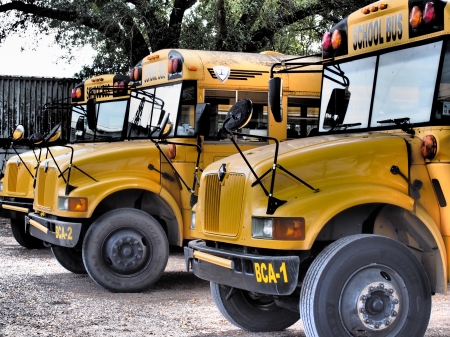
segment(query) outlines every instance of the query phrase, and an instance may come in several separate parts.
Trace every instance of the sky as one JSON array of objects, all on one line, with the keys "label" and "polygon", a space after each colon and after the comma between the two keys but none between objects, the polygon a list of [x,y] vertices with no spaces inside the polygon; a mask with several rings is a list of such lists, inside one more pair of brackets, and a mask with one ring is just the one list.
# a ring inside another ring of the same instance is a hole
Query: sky
[{"label": "sky", "polygon": [[[79,56],[68,65],[65,60],[58,59],[67,52],[54,44],[52,36],[44,36],[37,46],[34,49],[33,36],[26,38],[21,38],[17,36],[8,36],[0,45],[0,75],[24,76],[39,77],[73,77],[74,73],[79,72],[83,64],[91,64],[94,53],[91,47],[86,47],[76,52]],[[22,46],[25,50],[21,51]]]}]

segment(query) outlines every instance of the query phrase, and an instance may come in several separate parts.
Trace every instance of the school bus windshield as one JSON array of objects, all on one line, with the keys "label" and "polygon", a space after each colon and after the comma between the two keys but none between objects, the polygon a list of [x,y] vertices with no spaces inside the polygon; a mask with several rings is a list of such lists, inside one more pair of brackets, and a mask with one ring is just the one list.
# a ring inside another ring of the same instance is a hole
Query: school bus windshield
[{"label": "school bus windshield", "polygon": [[[327,131],[340,128],[365,129],[385,128],[387,124],[395,125],[394,121],[404,120],[408,119],[408,124],[420,124],[429,122],[433,118],[432,111],[435,85],[439,71],[439,62],[444,41],[439,41],[405,49],[390,52],[376,56],[340,63],[339,67],[341,74],[334,65],[324,69],[324,78],[322,92],[324,98],[321,103],[321,111],[326,112],[320,115],[320,131]],[[448,94],[448,74],[443,74],[438,97],[439,104],[448,104],[443,101]],[[444,60],[445,65],[449,62],[449,47],[447,47]],[[433,117],[440,119],[439,113]],[[404,61],[399,65],[399,59]]]},{"label": "school bus windshield", "polygon": [[107,141],[122,140],[122,133],[128,100],[121,100],[119,101],[114,101],[100,102],[96,104],[97,120],[96,130],[89,129],[86,114],[86,105],[73,105],[72,112],[70,134],[70,142]]}]

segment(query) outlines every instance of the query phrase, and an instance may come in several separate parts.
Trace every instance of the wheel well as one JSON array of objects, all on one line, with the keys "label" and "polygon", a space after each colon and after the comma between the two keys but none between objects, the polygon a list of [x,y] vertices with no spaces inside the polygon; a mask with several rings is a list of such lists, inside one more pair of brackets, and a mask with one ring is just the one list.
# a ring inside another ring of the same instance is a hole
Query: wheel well
[{"label": "wheel well", "polygon": [[152,216],[160,223],[168,238],[169,244],[174,245],[178,245],[180,234],[178,228],[178,223],[175,215],[171,208],[165,200],[156,194],[148,191],[137,189],[129,189],[125,190],[119,191],[110,195],[100,202],[93,214],[91,223],[101,215],[113,209],[129,207],[141,210]]},{"label": "wheel well", "polygon": [[427,272],[431,287],[433,293],[445,291],[443,263],[436,241],[430,231],[423,222],[410,212],[397,206],[377,203],[354,206],[345,210],[330,219],[320,232],[317,237],[315,246],[320,246],[324,247],[323,243],[335,241],[343,237],[355,234],[377,234],[386,236],[396,240],[407,246],[410,250],[421,262]]}]

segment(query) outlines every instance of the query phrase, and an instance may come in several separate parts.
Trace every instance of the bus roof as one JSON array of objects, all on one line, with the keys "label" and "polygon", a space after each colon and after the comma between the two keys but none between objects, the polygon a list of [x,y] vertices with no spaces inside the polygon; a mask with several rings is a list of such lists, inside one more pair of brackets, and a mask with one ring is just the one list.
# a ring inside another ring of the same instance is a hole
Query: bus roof
[{"label": "bus roof", "polygon": [[425,0],[391,0],[387,2],[378,1],[353,13],[338,23],[328,32],[323,35],[322,42],[323,58],[343,58],[416,42],[449,34],[450,30],[450,8],[448,1],[438,0],[429,1]]},{"label": "bus roof", "polygon": [[117,100],[129,98],[130,94],[129,89],[129,82],[130,80],[128,76],[115,74],[105,74],[101,75],[95,76],[86,80],[72,89],[72,94],[71,96],[73,104],[85,104],[89,98],[95,98],[97,102]]},{"label": "bus roof", "polygon": [[[144,87],[152,85],[162,84],[177,80],[196,80],[202,82],[199,86],[207,86],[211,88],[229,87],[237,89],[245,87],[260,88],[267,91],[270,70],[273,64],[299,57],[272,52],[260,53],[253,53],[175,49],[164,49],[151,54],[145,58],[130,72],[131,84],[137,87]],[[321,57],[308,57],[307,62],[318,62]]]}]

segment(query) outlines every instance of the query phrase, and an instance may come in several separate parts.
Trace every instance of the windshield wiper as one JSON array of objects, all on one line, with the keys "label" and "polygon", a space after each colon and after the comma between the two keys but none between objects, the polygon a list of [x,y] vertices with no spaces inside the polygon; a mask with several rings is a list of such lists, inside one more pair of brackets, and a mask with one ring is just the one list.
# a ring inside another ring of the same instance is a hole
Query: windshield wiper
[{"label": "windshield wiper", "polygon": [[382,124],[393,123],[400,127],[402,131],[403,131],[414,136],[415,132],[412,128],[411,124],[410,123],[410,118],[408,117],[402,117],[404,118],[389,119],[381,120],[376,122]]},{"label": "windshield wiper", "polygon": [[360,123],[351,123],[347,124],[337,124],[332,128],[327,132],[329,132],[333,131],[338,128],[344,128],[344,130],[345,130],[350,127],[360,126],[362,124]]}]

